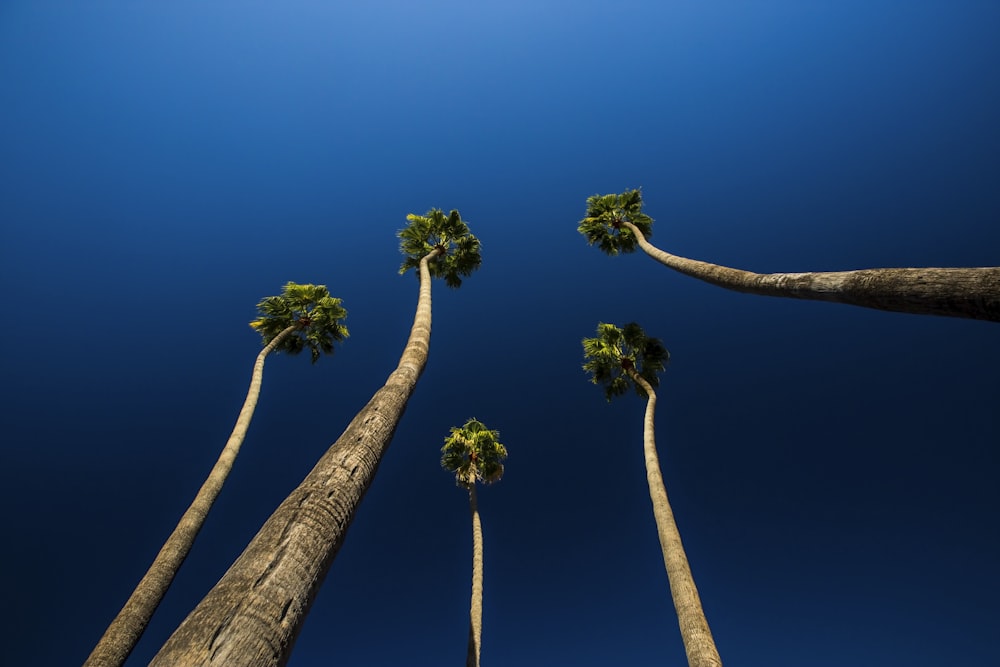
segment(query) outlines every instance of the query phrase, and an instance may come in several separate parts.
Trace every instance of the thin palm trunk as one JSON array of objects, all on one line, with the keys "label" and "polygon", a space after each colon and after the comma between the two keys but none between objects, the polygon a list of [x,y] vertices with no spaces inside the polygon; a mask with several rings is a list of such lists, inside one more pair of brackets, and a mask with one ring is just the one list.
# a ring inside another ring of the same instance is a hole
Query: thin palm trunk
[{"label": "thin palm trunk", "polygon": [[629,375],[648,395],[644,421],[644,453],[649,491],[666,571],[688,661],[689,667],[721,667],[722,663],[706,619],[664,485],[655,444],[654,421],[656,395],[651,385],[633,370],[629,370]]},{"label": "thin palm trunk", "polygon": [[248,430],[260,393],[265,359],[297,326],[291,325],[282,331],[257,355],[247,396],[230,437],[210,473],[188,508],[121,610],[111,623],[85,663],[85,667],[120,667],[135,647],[189,552],[229,474]]},{"label": "thin palm trunk", "polygon": [[472,520],[473,544],[473,567],[469,638],[467,656],[467,667],[479,667],[480,661],[482,629],[483,589],[483,570],[484,566],[483,547],[483,536],[474,481],[469,487],[469,495]]},{"label": "thin palm trunk", "polygon": [[412,329],[398,366],[296,489],[277,508],[236,561],[172,635],[151,662],[151,666],[194,667],[204,666],[275,667],[285,665],[307,614],[327,572],[341,546],[357,508],[372,481],[427,360],[431,328],[431,281],[427,263],[443,252],[437,248],[421,260],[419,301]]},{"label": "thin palm trunk", "polygon": [[950,268],[888,268],[830,272],[760,274],[673,255],[650,244],[636,226],[629,222],[622,222],[635,236],[642,250],[655,260],[681,273],[724,288],[752,294],[833,302],[889,311],[1000,321],[1000,267]]}]

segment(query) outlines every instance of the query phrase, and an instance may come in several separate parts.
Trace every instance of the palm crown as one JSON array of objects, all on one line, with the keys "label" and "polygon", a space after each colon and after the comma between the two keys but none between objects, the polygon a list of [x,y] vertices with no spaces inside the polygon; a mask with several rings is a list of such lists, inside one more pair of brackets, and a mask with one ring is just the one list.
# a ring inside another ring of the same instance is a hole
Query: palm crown
[{"label": "palm crown", "polygon": [[400,275],[412,268],[417,269],[422,258],[437,249],[441,252],[428,267],[432,277],[443,277],[448,287],[457,288],[462,284],[461,277],[467,277],[481,265],[480,242],[471,232],[457,210],[453,210],[446,216],[441,209],[432,209],[423,216],[407,214],[408,226],[397,233],[401,240],[400,250],[406,257],[400,268]]},{"label": "palm crown", "polygon": [[653,219],[641,212],[642,204],[641,191],[637,189],[619,194],[595,195],[587,199],[587,216],[579,222],[578,231],[586,237],[588,244],[597,245],[605,253],[612,256],[632,252],[637,248],[638,241],[634,233],[621,224],[626,221],[635,225],[646,238],[651,237]]},{"label": "palm crown", "polygon": [[250,322],[250,326],[262,335],[264,344],[268,344],[285,329],[293,325],[297,328],[282,340],[277,350],[295,355],[309,347],[311,360],[314,364],[323,353],[333,354],[334,342],[340,341],[349,336],[348,328],[339,321],[346,318],[347,312],[341,305],[341,299],[331,297],[326,286],[288,282],[283,288],[280,296],[267,297],[257,304],[259,317]]},{"label": "palm crown", "polygon": [[442,467],[455,474],[457,484],[467,488],[479,481],[487,484],[499,481],[502,477],[504,470],[503,462],[507,456],[507,450],[499,441],[499,431],[487,429],[485,425],[475,419],[470,419],[461,427],[452,427],[443,447],[441,463]]},{"label": "palm crown", "polygon": [[627,392],[629,385],[633,384],[637,393],[645,398],[646,394],[641,385],[633,380],[629,371],[634,372],[652,387],[658,386],[657,373],[663,370],[669,359],[669,352],[659,339],[647,337],[641,327],[633,322],[626,325],[621,329],[612,324],[600,323],[597,328],[597,337],[582,340],[586,360],[582,368],[591,375],[591,381],[595,384],[603,384],[607,401]]}]

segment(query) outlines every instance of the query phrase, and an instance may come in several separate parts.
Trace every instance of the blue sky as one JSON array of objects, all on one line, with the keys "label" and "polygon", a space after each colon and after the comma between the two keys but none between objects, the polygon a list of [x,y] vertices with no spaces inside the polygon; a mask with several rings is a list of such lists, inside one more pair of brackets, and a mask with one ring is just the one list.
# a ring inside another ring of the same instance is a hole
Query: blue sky
[{"label": "blue sky", "polygon": [[630,396],[609,405],[581,370],[581,342],[599,323],[636,321],[670,348],[673,360],[662,377],[656,434],[665,481],[711,626],[725,664],[793,667],[991,665],[997,650],[1000,474],[996,324],[739,295],[673,273],[641,254],[608,259],[575,232],[589,195],[642,187],[656,245],[677,254],[762,272],[906,266],[1000,265],[1000,7],[991,2],[669,2],[71,3],[10,0],[0,10],[0,277],[8,299],[0,317],[11,345],[2,359],[0,498],[7,509],[1,584],[14,615],[4,626],[0,663],[46,666],[82,663],[197,489],[232,429],[260,341],[247,325],[256,303],[288,281],[325,283],[349,311],[350,340],[311,369],[306,358],[273,357],[244,450],[195,547],[130,662],[144,664],[393,369],[408,333],[417,296],[413,275],[398,276],[397,232],[409,212],[457,208],[483,243],[484,266],[456,292],[435,284],[431,360],[299,639],[291,666],[448,664],[465,654],[471,547],[466,497],[437,462],[447,430],[473,416],[499,431],[510,452],[505,479],[480,494],[486,544],[483,665],[661,665],[684,661],[641,466],[642,401]]}]

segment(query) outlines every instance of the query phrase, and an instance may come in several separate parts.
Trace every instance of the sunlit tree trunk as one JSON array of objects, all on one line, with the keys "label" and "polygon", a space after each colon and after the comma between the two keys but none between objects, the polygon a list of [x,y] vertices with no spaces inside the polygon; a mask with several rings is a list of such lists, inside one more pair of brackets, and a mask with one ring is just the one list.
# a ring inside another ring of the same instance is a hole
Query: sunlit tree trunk
[{"label": "sunlit tree trunk", "polygon": [[644,421],[644,453],[649,491],[663,557],[689,667],[721,667],[722,663],[708,624],[667,495],[660,468],[655,444],[654,421],[656,395],[651,385],[633,370],[628,370],[629,375],[648,395]]},{"label": "sunlit tree trunk", "polygon": [[483,536],[474,481],[469,487],[469,495],[472,521],[473,543],[473,567],[469,638],[467,656],[467,667],[479,667],[480,661],[482,629],[484,559],[483,554]]},{"label": "sunlit tree trunk", "polygon": [[210,510],[228,477],[248,430],[260,393],[265,359],[296,328],[293,324],[282,331],[257,355],[247,396],[231,435],[210,473],[188,508],[121,610],[111,623],[85,663],[85,667],[118,667],[124,663],[136,645],[190,550]]},{"label": "sunlit tree trunk", "polygon": [[346,532],[362,499],[373,480],[379,464],[426,363],[431,333],[431,280],[427,264],[442,252],[437,248],[419,262],[420,288],[417,311],[407,344],[396,369],[296,489],[277,508],[236,561],[172,635],[151,662],[154,667],[193,667],[213,665],[219,667],[271,667],[285,665],[307,614],[325,576],[345,538]]},{"label": "sunlit tree trunk", "polygon": [[1000,321],[1000,267],[952,268],[890,268],[829,272],[759,274],[673,255],[650,244],[633,223],[622,222],[635,236],[642,250],[655,260],[681,273],[724,288],[752,294],[834,302],[888,311]]}]

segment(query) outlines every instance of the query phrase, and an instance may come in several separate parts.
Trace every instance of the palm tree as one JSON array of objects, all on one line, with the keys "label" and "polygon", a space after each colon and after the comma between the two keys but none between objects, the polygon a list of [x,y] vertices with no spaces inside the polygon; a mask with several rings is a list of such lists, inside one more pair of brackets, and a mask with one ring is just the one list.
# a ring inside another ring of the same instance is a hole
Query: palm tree
[{"label": "palm tree", "polygon": [[632,190],[619,194],[595,195],[587,199],[587,214],[577,227],[590,243],[610,255],[633,252],[637,246],[658,262],[679,272],[721,287],[752,294],[834,302],[890,311],[1000,321],[1000,267],[952,268],[889,268],[826,272],[760,274],[673,255],[650,244],[647,239],[651,234],[652,219],[643,213],[640,190]]},{"label": "palm tree", "polygon": [[483,423],[470,418],[462,427],[452,427],[450,436],[446,438],[442,451],[441,466],[455,474],[456,484],[468,490],[472,517],[473,539],[473,567],[472,590],[467,658],[467,667],[479,667],[480,661],[482,625],[483,571],[483,539],[475,486],[477,481],[489,484],[499,481],[503,474],[507,450],[499,441],[499,431],[487,429]]},{"label": "palm tree", "polygon": [[165,643],[150,665],[194,667],[207,665],[253,667],[286,665],[296,638],[324,578],[342,544],[355,513],[374,476],[425,365],[429,348],[431,325],[431,273],[444,278],[447,285],[456,287],[481,264],[480,245],[456,210],[447,215],[434,208],[426,216],[408,215],[409,225],[399,233],[402,252],[407,256],[401,271],[417,267],[420,285],[417,310],[406,346],[396,368],[299,485],[271,515],[241,555]]},{"label": "palm tree", "polygon": [[612,324],[599,323],[596,337],[583,340],[585,359],[584,370],[590,373],[592,382],[603,385],[607,400],[627,392],[630,385],[647,401],[644,422],[644,451],[648,486],[663,557],[681,633],[690,667],[721,667],[721,661],[708,625],[667,496],[658,460],[654,432],[655,388],[658,384],[657,373],[663,369],[670,355],[660,340],[647,337],[638,324],[630,322],[621,329]]},{"label": "palm tree", "polygon": [[258,304],[259,317],[249,324],[263,336],[264,347],[256,358],[248,393],[230,437],[205,482],[122,609],[111,623],[86,662],[84,666],[117,667],[123,664],[137,643],[187,555],[232,468],[250,424],[259,395],[265,358],[273,352],[299,353],[308,346],[314,364],[322,353],[333,354],[335,341],[341,341],[350,334],[341,321],[347,314],[339,298],[332,298],[324,285],[300,284],[289,282],[284,287],[280,296],[267,297]]}]

